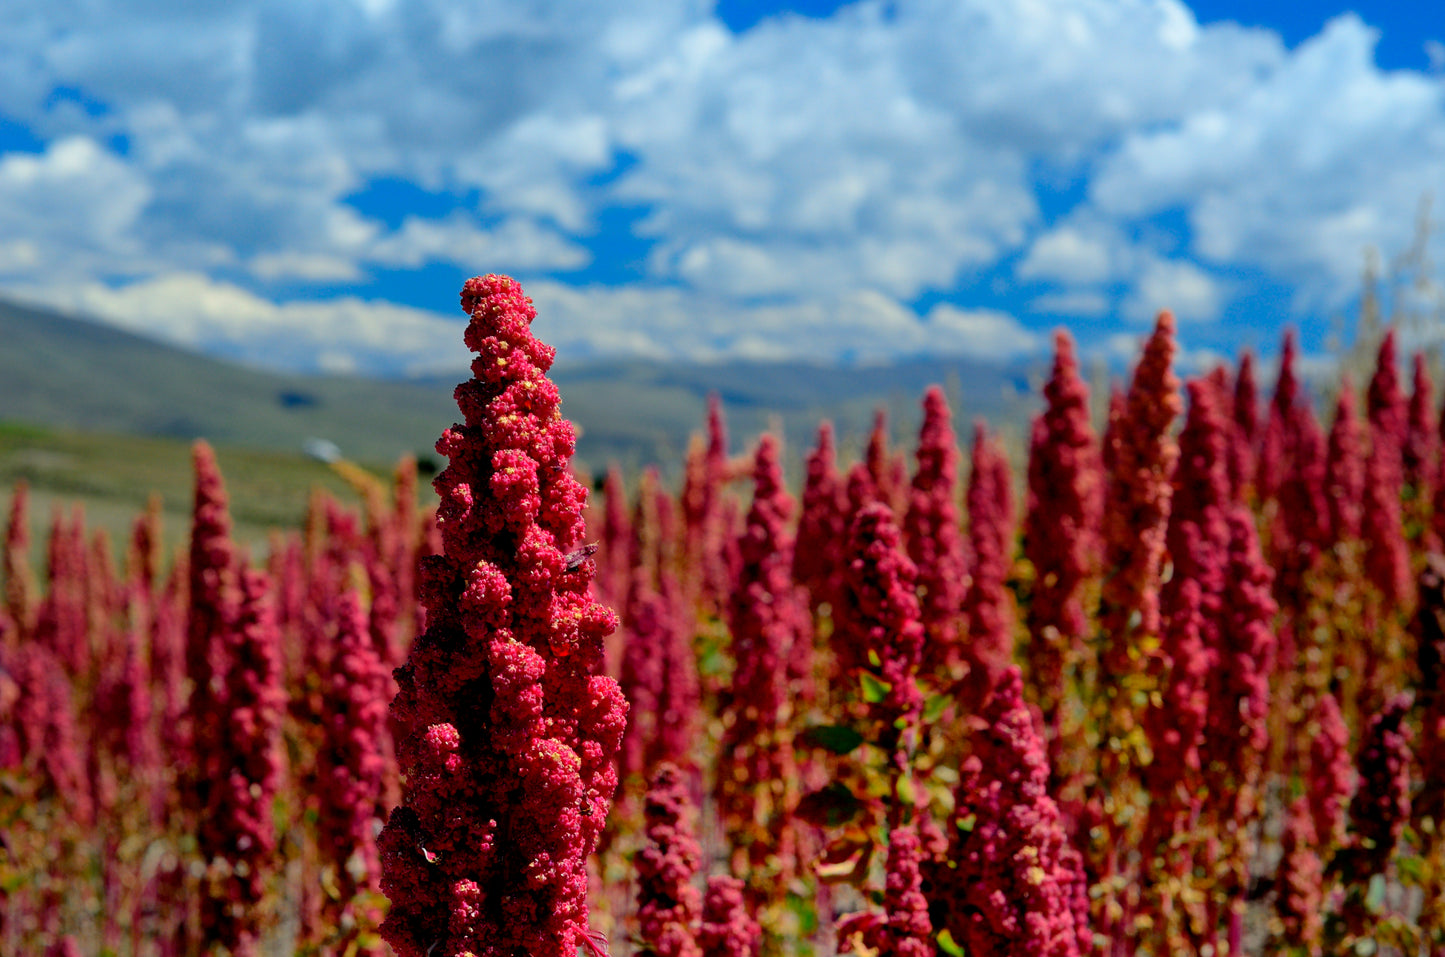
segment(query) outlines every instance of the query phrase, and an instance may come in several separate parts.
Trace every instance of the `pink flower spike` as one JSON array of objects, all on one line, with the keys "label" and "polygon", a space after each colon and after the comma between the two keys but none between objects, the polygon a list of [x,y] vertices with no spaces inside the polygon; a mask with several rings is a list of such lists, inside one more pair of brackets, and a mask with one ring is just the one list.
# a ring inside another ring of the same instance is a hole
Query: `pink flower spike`
[{"label": "pink flower spike", "polygon": [[703,957],[756,957],[761,941],[761,927],[747,912],[743,892],[743,882],[731,876],[712,876],[708,880],[698,941]]},{"label": "pink flower spike", "polygon": [[1028,469],[1028,505],[1024,522],[1024,553],[1035,569],[1033,597],[1029,607],[1029,664],[1032,687],[1037,687],[1050,747],[1055,747],[1068,663],[1082,656],[1089,625],[1083,604],[1085,583],[1098,565],[1103,479],[1099,442],[1089,421],[1089,390],[1079,373],[1072,339],[1063,330],[1055,334],[1056,353],[1052,376],[1044,388],[1047,407],[1033,422]]},{"label": "pink flower spike", "polygon": [[469,280],[461,291],[474,377],[455,390],[465,421],[445,431],[436,446],[451,462],[435,479],[442,552],[423,559],[418,583],[427,623],[396,676],[399,690],[391,708],[404,780],[403,804],[392,812],[379,840],[383,889],[392,903],[381,933],[401,957],[423,957],[426,953],[527,954],[537,957],[573,957],[589,940],[587,859],[597,845],[617,784],[616,760],[628,709],[615,681],[602,674],[604,638],[616,628],[616,617],[588,595],[596,561],[569,563],[567,556],[585,544],[582,512],[586,494],[569,467],[575,446],[575,429],[560,415],[558,391],[546,375],[555,353],[529,331],[536,311],[516,281],[491,274]]},{"label": "pink flower spike", "polygon": [[924,416],[917,449],[917,469],[912,481],[903,527],[909,555],[918,571],[921,620],[926,636],[923,655],[925,670],[942,672],[958,655],[959,612],[966,584],[966,562],[957,499],[957,472],[959,453],[947,401],[941,388],[935,385],[928,390],[923,400]]},{"label": "pink flower spike", "polygon": [[696,937],[702,914],[702,896],[692,882],[702,863],[702,850],[694,835],[694,810],[681,774],[675,765],[664,763],[658,766],[647,794],[645,808],[647,844],[636,854],[637,886],[637,916],[640,940],[647,952],[655,957],[701,957]]},{"label": "pink flower spike", "polygon": [[970,954],[1027,954],[1042,957],[1078,957],[1087,928],[1081,927],[1076,889],[1083,880],[1082,864],[1067,838],[1056,803],[1047,795],[1048,765],[1023,696],[1019,669],[1013,665],[1004,671],[983,715],[983,728],[972,736],[972,751],[960,770],[947,863],[932,867],[933,907],[943,912],[950,935]]}]

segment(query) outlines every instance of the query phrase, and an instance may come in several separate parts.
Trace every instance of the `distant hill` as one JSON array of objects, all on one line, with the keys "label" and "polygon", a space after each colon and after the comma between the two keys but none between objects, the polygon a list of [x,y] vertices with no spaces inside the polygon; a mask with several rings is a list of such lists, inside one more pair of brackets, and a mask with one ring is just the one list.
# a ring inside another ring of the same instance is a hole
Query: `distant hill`
[{"label": "distant hill", "polygon": [[336,442],[352,458],[381,462],[393,460],[403,451],[427,450],[452,404],[449,394],[431,385],[370,381],[357,378],[277,375],[222,362],[96,323],[84,322],[40,310],[0,303],[0,419],[96,431],[187,439],[204,436],[216,444],[297,450],[308,437],[324,437]]},{"label": "distant hill", "polygon": [[[297,451],[309,437],[334,441],[348,458],[385,466],[405,452],[427,454],[438,433],[458,417],[451,393],[457,379],[382,381],[350,377],[276,374],[223,362],[110,327],[0,301],[0,420],[91,431],[187,439],[203,436],[218,445]],[[958,360],[932,360],[859,368],[745,362],[699,365],[628,360],[574,365],[561,362],[552,374],[563,394],[563,412],[580,426],[579,460],[596,473],[614,459],[630,470],[655,461],[675,475],[690,433],[702,427],[709,392],[722,397],[736,451],[756,433],[776,425],[783,427],[794,462],[811,444],[819,419],[829,417],[856,450],[877,406],[889,408],[896,441],[911,443],[923,389],[937,381],[948,388],[963,439],[969,421],[978,415],[1019,435],[1025,412],[1036,406],[1036,387],[1044,363],[1005,367]]]}]

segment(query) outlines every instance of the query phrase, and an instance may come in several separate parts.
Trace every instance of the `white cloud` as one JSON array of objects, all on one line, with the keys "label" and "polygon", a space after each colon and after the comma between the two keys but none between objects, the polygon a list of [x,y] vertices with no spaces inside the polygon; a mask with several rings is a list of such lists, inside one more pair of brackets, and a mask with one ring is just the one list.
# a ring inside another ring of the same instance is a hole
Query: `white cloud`
[{"label": "white cloud", "polygon": [[[736,357],[764,360],[795,359],[822,362],[870,363],[926,354],[966,355],[987,359],[1007,359],[1041,350],[1044,341],[1006,313],[937,305],[923,318],[892,298],[870,291],[848,291],[826,300],[749,307],[676,288],[575,286],[541,279],[525,285],[538,310],[534,333],[556,347],[563,362],[618,356],[715,361]],[[95,318],[147,336],[265,366],[290,370],[415,375],[465,370],[470,358],[461,341],[465,320],[396,304],[349,298],[276,303],[233,284],[215,281],[199,273],[175,273],[117,286],[91,282],[46,287],[13,285],[3,288],[6,295],[72,314]]]},{"label": "white cloud", "polygon": [[1136,283],[1134,291],[1122,304],[1122,313],[1135,322],[1151,322],[1161,310],[1170,310],[1180,322],[1201,322],[1216,319],[1225,298],[1225,291],[1220,282],[1192,263],[1175,260],[1151,259],[1143,267]]},{"label": "white cloud", "polygon": [[947,304],[939,304],[928,312],[927,321],[931,334],[930,351],[987,359],[1002,360],[1040,351],[1044,343],[1043,337],[1026,329],[1011,315],[995,310],[983,309],[963,310]]},{"label": "white cloud", "polygon": [[659,359],[719,360],[733,355],[759,359],[796,359],[866,363],[931,353],[1003,359],[1040,350],[1044,341],[1009,315],[995,310],[971,310],[940,303],[923,318],[890,297],[870,291],[848,291],[827,299],[780,305],[744,306],[671,288],[576,288],[545,281],[526,285],[539,310],[533,331],[559,348],[559,355],[580,359],[601,355],[633,353]]},{"label": "white cloud", "polygon": [[1445,45],[1439,41],[1431,39],[1424,42],[1424,49],[1429,60],[1431,70],[1438,73],[1445,70]]},{"label": "white cloud", "polygon": [[462,317],[453,320],[423,310],[348,297],[329,301],[274,303],[232,284],[218,282],[197,273],[174,273],[118,287],[91,282],[47,288],[12,287],[8,293],[69,313],[96,318],[130,330],[187,347],[218,353],[259,365],[305,371],[334,371],[343,369],[388,375],[400,368],[465,369],[468,357],[461,345]]},{"label": "white cloud", "polygon": [[259,278],[268,281],[291,279],[320,282],[341,282],[358,280],[363,276],[355,263],[341,257],[322,254],[287,253],[263,253],[254,257],[248,265],[251,272]]},{"label": "white cloud", "polygon": [[[674,352],[635,330],[681,324],[675,338],[699,355],[797,353],[801,329],[840,355],[929,348],[928,323],[897,304],[933,290],[948,294],[1004,262],[1023,280],[1050,284],[1031,310],[1102,316],[1117,297],[1126,316],[1142,320],[1160,304],[1198,322],[1219,315],[1234,290],[1212,276],[1239,267],[1298,290],[1301,308],[1334,308],[1357,287],[1362,247],[1404,248],[1420,193],[1445,179],[1445,77],[1374,67],[1372,30],[1349,14],[1292,52],[1271,31],[1198,23],[1181,0],[857,0],[827,18],[777,17],[734,36],[704,0],[642,0],[627,4],[530,0],[346,0],[72,5],[15,0],[0,39],[0,109],[47,142],[41,155],[0,154],[0,274],[8,284],[51,287],[88,280],[116,290],[190,273],[250,282],[361,282],[370,267],[415,268],[438,262],[555,275],[587,265],[586,239],[607,207],[644,206],[641,232],[656,242],[636,290],[571,289],[571,297],[603,310],[645,305],[672,316],[616,325],[577,340],[595,349]],[[357,213],[344,199],[377,178],[401,179],[432,191],[481,196],[477,208],[418,212],[395,228]],[[1040,180],[1087,181],[1083,206],[1049,222],[1037,200]],[[1192,234],[1177,250],[1147,238],[1152,218],[1182,210]],[[83,91],[90,107],[52,96],[58,87]]]},{"label": "white cloud", "polygon": [[147,256],[136,230],[139,217],[152,195],[151,187],[123,161],[88,138],[74,135],[54,142],[41,154],[8,153],[0,156],[0,237],[6,237],[7,256],[0,257],[0,271],[17,272],[76,263],[83,268],[99,268],[105,262],[113,269],[136,268]]},{"label": "white cloud", "polygon": [[1102,282],[1110,278],[1114,271],[1110,250],[1105,242],[1072,226],[1062,226],[1037,237],[1017,269],[1020,278],[1053,280],[1073,284],[1082,284]]},{"label": "white cloud", "polygon": [[1038,297],[1031,301],[1030,308],[1035,313],[1092,317],[1104,316],[1111,309],[1111,302],[1108,296],[1101,293],[1089,291],[1077,291],[1046,294]]},{"label": "white cloud", "polygon": [[1383,72],[1373,65],[1372,50],[1378,34],[1350,13],[1333,20],[1270,75],[1235,102],[1193,112],[1175,126],[1131,134],[1117,153],[1107,157],[1090,190],[1093,203],[1108,216],[1145,217],[1171,208],[1186,207],[1194,234],[1193,249],[1207,261],[1262,267],[1300,288],[1303,304],[1333,307],[1355,292],[1366,246],[1398,250],[1408,245],[1419,197],[1445,179],[1445,86],[1438,80],[1404,71]]},{"label": "white cloud", "polygon": [[396,232],[380,238],[365,251],[364,259],[381,264],[414,268],[433,262],[446,262],[468,268],[521,271],[548,269],[575,269],[587,264],[591,257],[587,250],[556,233],[525,219],[511,219],[492,231],[480,229],[464,215],[456,214],[439,221],[408,217]]}]

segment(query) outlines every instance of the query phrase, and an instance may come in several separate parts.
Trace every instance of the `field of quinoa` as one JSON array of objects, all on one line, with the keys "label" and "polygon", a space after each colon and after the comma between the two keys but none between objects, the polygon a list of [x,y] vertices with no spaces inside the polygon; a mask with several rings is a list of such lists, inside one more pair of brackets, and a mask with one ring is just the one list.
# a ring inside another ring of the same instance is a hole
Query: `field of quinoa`
[{"label": "field of quinoa", "polygon": [[0,584],[0,955],[451,957],[764,957],[850,953],[868,957],[1125,957],[1129,955],[1445,955],[1445,426],[1424,356],[1403,357],[1386,329],[1365,391],[1344,376],[1323,408],[1296,377],[1293,339],[1286,337],[1271,395],[1258,389],[1251,355],[1184,383],[1174,374],[1175,322],[1165,312],[1097,424],[1069,336],[1061,332],[1027,448],[1011,456],[983,421],[961,442],[942,388],[927,390],[917,442],[891,449],[881,414],[861,462],[838,462],[832,425],[821,422],[800,483],[790,490],[775,435],[735,449],[716,401],[673,489],[656,469],[594,481],[573,471],[576,436],[548,374],[555,353],[531,334],[532,303],[513,279],[485,275],[462,289],[473,377],[456,388],[459,423],[438,423],[436,496],[418,496],[416,461],[403,459],[388,482],[351,469],[360,505],[318,488],[300,528],[274,530],[264,548],[239,544],[213,448],[195,444],[189,545],[167,555],[159,501],[136,518],[126,543],[88,527],[82,510],[55,509],[42,545],[26,485],[11,493]]}]

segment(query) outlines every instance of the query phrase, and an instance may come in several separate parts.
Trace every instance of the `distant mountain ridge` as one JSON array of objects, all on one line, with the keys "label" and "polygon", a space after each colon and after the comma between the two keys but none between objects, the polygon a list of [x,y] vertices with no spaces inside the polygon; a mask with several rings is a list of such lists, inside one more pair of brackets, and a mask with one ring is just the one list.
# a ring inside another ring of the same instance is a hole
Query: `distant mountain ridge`
[{"label": "distant mountain ridge", "polygon": [[[402,381],[274,373],[221,361],[108,326],[0,300],[0,419],[54,427],[188,439],[202,436],[217,444],[296,450],[310,437],[334,441],[347,457],[377,465],[388,465],[405,452],[427,455],[436,436],[458,417],[451,393],[460,377]],[[1038,401],[1033,386],[1046,368],[1041,360],[1008,366],[940,359],[856,368],[821,367],[800,363],[731,362],[707,365],[620,360],[571,365],[562,360],[552,374],[563,394],[563,412],[580,426],[579,460],[596,473],[614,459],[630,470],[655,461],[673,473],[680,465],[689,435],[703,426],[707,395],[715,391],[724,402],[735,451],[760,431],[781,426],[795,458],[810,446],[819,420],[828,416],[855,451],[880,404],[889,409],[896,441],[910,447],[923,390],[934,381],[948,387],[962,437],[974,416],[1015,430]]]}]

